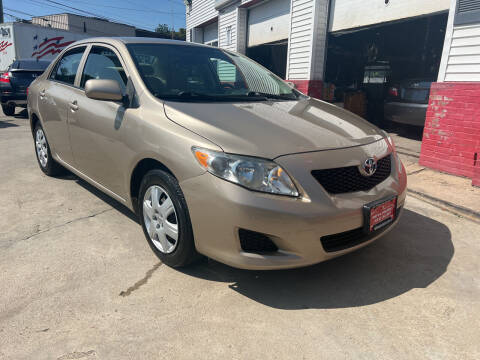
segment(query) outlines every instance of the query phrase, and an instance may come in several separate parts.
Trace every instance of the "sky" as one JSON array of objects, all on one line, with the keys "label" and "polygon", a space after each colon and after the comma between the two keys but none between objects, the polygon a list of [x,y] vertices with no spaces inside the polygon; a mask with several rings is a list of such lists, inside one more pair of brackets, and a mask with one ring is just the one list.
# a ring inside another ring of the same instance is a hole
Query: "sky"
[{"label": "sky", "polygon": [[3,0],[4,14],[4,20],[7,22],[15,20],[10,15],[24,19],[29,19],[33,16],[55,14],[67,12],[81,15],[103,17],[113,21],[129,24],[141,29],[154,30],[158,24],[166,24],[177,29],[181,27],[185,27],[185,6],[182,0],[77,0],[73,1],[69,0]]}]

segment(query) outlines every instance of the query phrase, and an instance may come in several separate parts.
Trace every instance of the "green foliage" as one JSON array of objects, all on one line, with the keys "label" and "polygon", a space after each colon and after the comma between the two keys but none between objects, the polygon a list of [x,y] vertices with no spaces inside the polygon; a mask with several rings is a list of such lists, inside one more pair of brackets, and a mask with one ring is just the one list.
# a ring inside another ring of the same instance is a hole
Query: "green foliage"
[{"label": "green foliage", "polygon": [[186,29],[184,28],[179,28],[178,31],[174,31],[176,30],[169,28],[168,24],[159,24],[155,30],[156,32],[160,34],[162,38],[171,39],[172,39],[172,32],[173,34],[173,39],[178,40],[186,40]]}]

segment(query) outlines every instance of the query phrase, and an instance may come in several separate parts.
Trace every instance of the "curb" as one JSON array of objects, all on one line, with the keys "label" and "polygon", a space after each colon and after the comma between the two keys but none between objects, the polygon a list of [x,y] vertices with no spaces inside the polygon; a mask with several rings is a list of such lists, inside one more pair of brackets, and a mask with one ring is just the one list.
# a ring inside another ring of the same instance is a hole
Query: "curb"
[{"label": "curb", "polygon": [[480,223],[480,212],[475,211],[452,203],[448,201],[440,199],[412,189],[407,189],[407,193],[412,195],[423,200],[426,200],[433,205],[441,205],[445,206],[441,208],[459,216],[466,217],[476,222]]}]

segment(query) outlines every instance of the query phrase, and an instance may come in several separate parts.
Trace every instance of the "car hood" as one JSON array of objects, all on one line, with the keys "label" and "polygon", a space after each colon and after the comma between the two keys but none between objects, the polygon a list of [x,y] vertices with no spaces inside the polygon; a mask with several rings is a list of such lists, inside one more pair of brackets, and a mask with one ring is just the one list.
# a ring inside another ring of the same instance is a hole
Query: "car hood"
[{"label": "car hood", "polygon": [[380,130],[360,117],[339,107],[311,98],[297,101],[271,101],[227,103],[169,102],[164,103],[165,113],[169,119],[209,140],[222,148],[225,152],[238,154],[249,155],[272,159],[282,155],[342,148],[368,144],[383,139]]}]

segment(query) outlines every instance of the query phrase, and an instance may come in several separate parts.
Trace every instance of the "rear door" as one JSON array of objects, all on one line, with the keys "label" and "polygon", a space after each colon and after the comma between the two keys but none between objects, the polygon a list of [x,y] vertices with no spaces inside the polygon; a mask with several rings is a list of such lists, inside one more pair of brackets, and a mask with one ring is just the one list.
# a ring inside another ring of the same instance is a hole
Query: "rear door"
[{"label": "rear door", "polygon": [[59,158],[70,165],[74,165],[69,136],[68,120],[71,104],[75,89],[75,81],[77,76],[77,72],[83,57],[86,47],[85,45],[73,48],[64,53],[62,57],[56,63],[47,79],[42,81],[39,88],[39,94],[38,105],[41,117],[51,149]]}]

